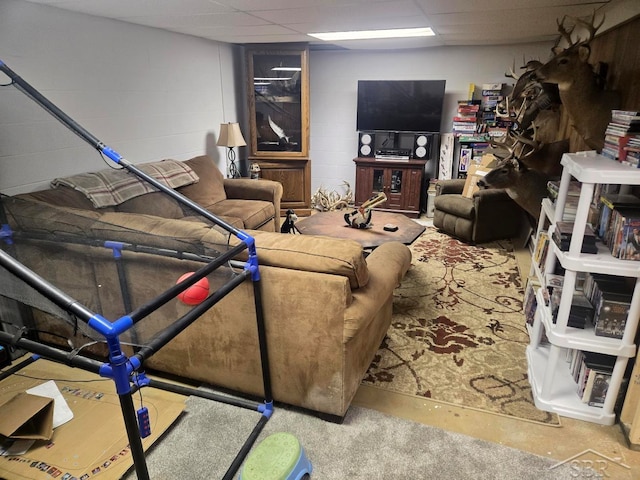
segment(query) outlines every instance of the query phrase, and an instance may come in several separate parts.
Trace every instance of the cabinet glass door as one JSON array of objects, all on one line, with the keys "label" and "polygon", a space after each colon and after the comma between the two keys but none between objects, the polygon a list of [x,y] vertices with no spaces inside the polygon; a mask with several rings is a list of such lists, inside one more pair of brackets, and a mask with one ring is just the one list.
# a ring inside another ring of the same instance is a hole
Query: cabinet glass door
[{"label": "cabinet glass door", "polygon": [[374,195],[380,193],[384,191],[384,177],[385,169],[373,169],[373,175],[372,192]]},{"label": "cabinet glass door", "polygon": [[251,122],[251,155],[278,157],[285,156],[308,156],[306,117],[308,113],[306,107],[307,85],[306,50],[268,51],[250,51],[248,57],[250,108]]},{"label": "cabinet glass door", "polygon": [[390,189],[391,194],[401,194],[402,190],[403,170],[392,170]]}]

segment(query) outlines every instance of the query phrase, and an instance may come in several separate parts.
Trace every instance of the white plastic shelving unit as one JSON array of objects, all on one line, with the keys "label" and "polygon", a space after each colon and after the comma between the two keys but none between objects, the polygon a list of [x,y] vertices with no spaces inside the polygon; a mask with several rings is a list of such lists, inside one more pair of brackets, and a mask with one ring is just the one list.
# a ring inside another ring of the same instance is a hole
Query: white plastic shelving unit
[{"label": "white plastic shelving unit", "polygon": [[[536,239],[548,221],[551,236],[557,222],[562,220],[570,182],[573,178],[581,182],[581,190],[569,251],[563,252],[551,240],[545,264],[545,272],[552,271],[557,259],[565,270],[562,293],[555,325],[550,309],[545,303],[540,291],[537,292],[537,308],[530,334],[531,338],[527,351],[529,367],[529,377],[535,403],[538,408],[564,416],[611,426],[616,420],[614,409],[628,360],[636,354],[635,336],[640,315],[640,261],[614,259],[605,246],[601,247],[596,255],[580,253],[590,205],[596,184],[640,185],[640,170],[616,162],[594,152],[580,152],[564,155],[562,159],[563,170],[558,197],[554,206],[548,198],[543,201]],[[635,287],[623,337],[619,339],[596,336],[593,328],[580,329],[567,326],[567,322],[578,272],[588,272],[636,278]],[[577,349],[615,356],[616,360],[603,408],[594,407],[582,402],[577,393],[577,386],[571,375],[565,357],[566,349]],[[546,282],[537,268],[535,273],[544,289]],[[543,330],[550,343],[541,343]]]}]

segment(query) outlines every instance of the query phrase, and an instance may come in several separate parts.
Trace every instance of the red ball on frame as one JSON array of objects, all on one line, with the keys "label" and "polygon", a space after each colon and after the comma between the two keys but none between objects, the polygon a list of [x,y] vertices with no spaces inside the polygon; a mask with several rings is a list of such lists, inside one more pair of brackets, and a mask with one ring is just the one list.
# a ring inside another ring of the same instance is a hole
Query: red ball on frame
[{"label": "red ball on frame", "polygon": [[[178,299],[187,305],[197,305],[207,298],[209,294],[209,283],[208,278],[204,277],[186,289],[178,295]],[[188,272],[181,276],[176,283],[179,283],[192,275],[195,272]]]}]

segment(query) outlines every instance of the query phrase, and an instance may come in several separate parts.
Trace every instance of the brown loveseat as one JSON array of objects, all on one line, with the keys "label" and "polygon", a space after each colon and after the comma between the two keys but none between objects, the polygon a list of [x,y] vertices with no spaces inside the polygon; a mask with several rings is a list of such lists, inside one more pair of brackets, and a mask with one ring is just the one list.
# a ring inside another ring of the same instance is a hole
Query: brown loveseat
[{"label": "brown loveseat", "polygon": [[[260,268],[261,286],[274,400],[318,412],[337,419],[343,417],[387,330],[391,321],[393,291],[410,266],[411,256],[408,247],[395,242],[382,245],[365,258],[362,248],[355,242],[324,237],[278,234],[276,218],[265,223],[268,214],[245,216],[239,203],[228,203],[228,210],[217,210],[220,202],[229,201],[230,195],[249,197],[248,188],[260,185],[264,201],[277,213],[281,187],[274,182],[250,180],[222,180],[214,164],[204,156],[186,162],[198,174],[199,182],[179,189],[189,198],[235,222],[243,221],[247,233],[255,238]],[[232,239],[191,215],[179,217],[181,208],[158,192],[148,193],[113,208],[95,209],[69,188],[55,189],[5,198],[10,222],[16,231],[72,232],[91,239],[114,240],[178,250],[188,249],[208,256]],[[252,285],[245,281],[146,362],[149,368],[251,395],[263,396]],[[14,246],[17,257],[52,283],[111,321],[127,313],[111,252],[104,248],[55,242],[24,241],[18,238]],[[133,309],[172,286],[183,273],[198,269],[202,264],[183,258],[165,257],[139,251],[123,253],[124,265]],[[143,343],[154,331],[188,312],[191,308],[174,299],[141,323],[138,339]],[[50,342],[62,343],[59,336],[76,338],[72,327],[37,309],[31,309],[38,330],[55,332],[56,336],[41,335]],[[223,182],[227,198],[220,191]]]}]

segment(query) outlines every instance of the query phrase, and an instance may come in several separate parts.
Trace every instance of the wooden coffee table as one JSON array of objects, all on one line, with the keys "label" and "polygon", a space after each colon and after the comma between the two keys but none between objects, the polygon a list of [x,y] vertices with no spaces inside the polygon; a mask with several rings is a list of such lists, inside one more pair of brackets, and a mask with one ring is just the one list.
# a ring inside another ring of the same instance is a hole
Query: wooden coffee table
[{"label": "wooden coffee table", "polygon": [[[301,234],[312,235],[321,235],[358,241],[365,248],[370,249],[375,248],[386,242],[393,241],[398,241],[407,245],[411,244],[424,232],[426,228],[402,214],[374,210],[372,217],[372,227],[365,229],[359,229],[348,226],[344,219],[344,214],[353,211],[349,209],[326,212],[319,212],[298,220],[295,224]],[[384,224],[393,224],[398,226],[398,231],[392,232],[383,230]]]}]

